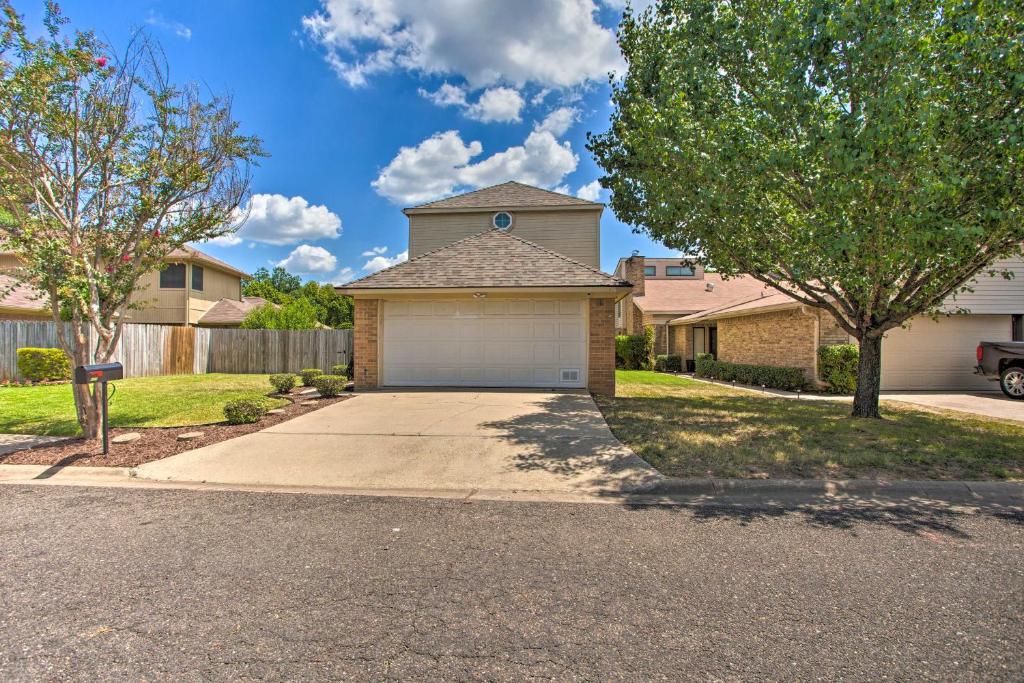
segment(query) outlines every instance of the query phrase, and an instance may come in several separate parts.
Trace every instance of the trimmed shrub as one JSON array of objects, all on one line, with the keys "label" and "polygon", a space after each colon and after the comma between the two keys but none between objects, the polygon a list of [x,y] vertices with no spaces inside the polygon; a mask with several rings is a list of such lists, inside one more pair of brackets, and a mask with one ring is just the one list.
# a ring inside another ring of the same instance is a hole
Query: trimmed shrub
[{"label": "trimmed shrub", "polygon": [[322,397],[332,397],[337,396],[344,391],[344,388],[348,381],[347,377],[340,375],[325,375],[321,374],[313,379],[313,385],[318,391]]},{"label": "trimmed shrub", "polygon": [[662,372],[682,372],[682,360],[681,356],[672,354],[664,355],[665,354],[656,356],[655,361],[655,370]]},{"label": "trimmed shrub", "polygon": [[830,392],[840,394],[850,394],[855,391],[859,358],[859,349],[857,345],[851,344],[821,346],[818,351],[819,371],[822,380],[827,383]]},{"label": "trimmed shrub", "polygon": [[756,386],[762,386],[790,391],[802,389],[806,386],[806,378],[802,368],[776,366],[737,364],[713,359],[712,354],[697,354],[695,363],[696,375],[700,377],[706,377]]},{"label": "trimmed shrub", "polygon": [[313,386],[313,381],[316,377],[324,374],[321,370],[314,368],[307,368],[301,370],[299,374],[301,377],[303,386],[308,387]]},{"label": "trimmed shrub", "polygon": [[627,360],[629,345],[629,341],[630,337],[627,335],[617,335],[615,338],[616,367],[625,368]]},{"label": "trimmed shrub", "polygon": [[336,364],[332,366],[330,374],[338,376],[348,376],[348,364]]},{"label": "trimmed shrub", "polygon": [[271,374],[269,381],[277,393],[286,394],[290,392],[298,383],[298,377],[291,373]]},{"label": "trimmed shrub", "polygon": [[228,423],[234,425],[247,424],[259,422],[266,414],[267,410],[265,404],[261,401],[253,399],[235,399],[227,403],[224,407],[224,414]]},{"label": "trimmed shrub", "polygon": [[654,368],[654,344],[655,334],[653,326],[646,326],[643,334],[633,335],[620,335],[616,337],[616,353],[617,365],[621,363],[621,367],[628,370],[650,370]]},{"label": "trimmed shrub", "polygon": [[71,364],[70,359],[62,349],[50,348],[36,348],[26,347],[17,349],[17,365],[20,373],[27,379],[33,382],[56,380],[69,380],[71,376]]}]

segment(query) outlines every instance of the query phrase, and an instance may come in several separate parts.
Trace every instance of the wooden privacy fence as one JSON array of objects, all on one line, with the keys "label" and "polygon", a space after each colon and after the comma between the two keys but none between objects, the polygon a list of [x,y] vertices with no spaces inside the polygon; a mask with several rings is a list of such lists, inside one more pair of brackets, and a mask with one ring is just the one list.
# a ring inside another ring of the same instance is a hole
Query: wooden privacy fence
[{"label": "wooden privacy fence", "polygon": [[[313,366],[329,372],[332,365],[349,362],[352,348],[352,330],[287,331],[283,330],[247,330],[135,324],[126,324],[112,360],[124,363],[126,377],[180,374],[200,374],[211,372],[250,374],[296,371]],[[56,325],[51,322],[0,321],[0,379],[22,380],[17,368],[16,349],[26,347],[59,348]],[[67,332],[71,332],[71,324],[65,324]]]}]

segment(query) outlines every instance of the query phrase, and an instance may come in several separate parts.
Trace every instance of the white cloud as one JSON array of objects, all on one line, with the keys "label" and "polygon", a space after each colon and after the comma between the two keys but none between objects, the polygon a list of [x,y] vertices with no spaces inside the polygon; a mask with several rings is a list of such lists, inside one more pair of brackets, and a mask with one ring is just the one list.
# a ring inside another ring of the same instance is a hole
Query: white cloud
[{"label": "white cloud", "polygon": [[444,82],[436,91],[431,92],[421,88],[418,90],[419,94],[432,102],[436,105],[444,107],[449,106],[467,106],[466,93],[465,88]]},{"label": "white cloud", "polygon": [[188,26],[176,21],[166,20],[161,14],[151,11],[145,22],[149,25],[168,30],[172,32],[178,37],[182,38],[187,41],[191,39],[192,35],[192,31]]},{"label": "white cloud", "polygon": [[225,246],[236,245],[244,239],[276,245],[295,244],[299,242],[338,237],[341,231],[341,218],[322,205],[310,205],[307,200],[300,196],[288,198],[278,194],[254,194],[247,205],[235,212],[236,222],[243,222],[237,232],[211,241]]},{"label": "white cloud", "polygon": [[283,260],[276,263],[275,265],[282,267],[291,272],[303,274],[325,273],[333,271],[337,265],[337,258],[324,248],[303,244],[297,247]]},{"label": "white cloud", "polygon": [[496,87],[485,90],[475,104],[469,106],[466,112],[468,117],[484,122],[517,122],[521,120],[520,113],[525,103],[521,95],[516,89],[505,87]]},{"label": "white cloud", "polygon": [[391,258],[381,255],[376,256],[365,263],[362,270],[372,273],[398,264],[408,260],[408,251],[404,251]]},{"label": "white cloud", "polygon": [[600,0],[602,4],[612,9],[619,10],[624,10],[628,3],[632,8],[636,16],[648,7],[654,4],[655,0]]},{"label": "white cloud", "polygon": [[578,158],[568,142],[559,143],[549,131],[532,131],[522,145],[510,147],[472,164],[470,160],[482,153],[483,147],[478,140],[465,144],[457,131],[447,131],[430,137],[414,147],[404,147],[380,173],[372,185],[379,194],[396,203],[419,204],[454,193],[457,188],[476,188],[511,180],[544,187],[555,187],[567,175],[577,168]]},{"label": "white cloud", "polygon": [[576,195],[578,197],[586,200],[595,202],[599,200],[600,194],[603,189],[597,179],[592,182],[582,186],[577,190]]},{"label": "white cloud", "polygon": [[353,86],[365,85],[372,75],[398,70],[429,74],[452,74],[464,78],[473,89],[501,83],[563,88],[594,80],[603,80],[609,70],[621,71],[623,66],[613,32],[596,21],[594,0],[487,0],[321,0],[321,9],[302,19],[307,34],[325,49],[325,58],[341,79]]},{"label": "white cloud", "polygon": [[467,89],[452,85],[446,82],[433,92],[420,88],[419,94],[441,107],[455,106],[460,108],[467,117],[484,122],[517,122],[521,120],[520,112],[526,103],[518,90],[505,86],[489,88],[483,92],[475,103],[470,103],[467,99]]},{"label": "white cloud", "polygon": [[340,269],[333,277],[328,279],[328,284],[337,285],[342,285],[346,284],[355,278],[355,272],[353,268],[347,266]]},{"label": "white cloud", "polygon": [[388,250],[388,246],[375,246],[370,249],[361,253],[362,256],[367,257],[373,257],[379,255],[385,254]]},{"label": "white cloud", "polygon": [[565,134],[578,119],[579,115],[579,109],[572,107],[561,107],[550,112],[541,122],[536,123],[534,129],[538,131],[547,131],[552,133],[556,137],[560,137]]}]

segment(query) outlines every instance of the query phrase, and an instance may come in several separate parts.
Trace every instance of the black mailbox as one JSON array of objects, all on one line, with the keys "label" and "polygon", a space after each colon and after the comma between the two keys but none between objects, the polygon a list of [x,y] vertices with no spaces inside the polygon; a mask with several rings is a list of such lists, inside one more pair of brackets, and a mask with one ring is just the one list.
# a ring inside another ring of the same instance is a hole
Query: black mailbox
[{"label": "black mailbox", "polygon": [[116,362],[109,363],[79,366],[75,368],[74,375],[74,384],[90,384],[96,382],[105,382],[122,379],[124,375],[123,370],[123,364]]}]

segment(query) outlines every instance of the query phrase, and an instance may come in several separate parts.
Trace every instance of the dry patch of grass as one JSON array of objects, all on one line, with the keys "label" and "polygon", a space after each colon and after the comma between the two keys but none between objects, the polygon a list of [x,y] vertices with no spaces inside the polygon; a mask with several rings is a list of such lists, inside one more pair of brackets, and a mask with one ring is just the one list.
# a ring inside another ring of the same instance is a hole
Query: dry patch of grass
[{"label": "dry patch of grass", "polygon": [[774,398],[660,373],[619,371],[617,397],[598,399],[598,403],[615,435],[664,474],[683,477],[862,478],[901,479],[1024,479],[1024,426],[958,413],[932,413],[895,403],[884,404],[884,421],[849,418],[849,405],[845,403]]}]

